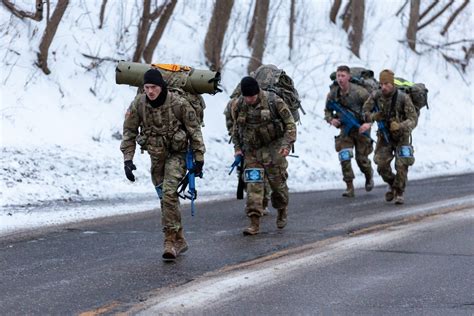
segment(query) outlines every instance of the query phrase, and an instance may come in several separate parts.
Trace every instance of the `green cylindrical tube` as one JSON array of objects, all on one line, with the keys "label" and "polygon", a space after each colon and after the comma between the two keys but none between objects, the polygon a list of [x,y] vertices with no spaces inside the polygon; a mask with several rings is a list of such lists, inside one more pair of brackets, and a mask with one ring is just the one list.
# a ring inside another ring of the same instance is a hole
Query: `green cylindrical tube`
[{"label": "green cylindrical tube", "polygon": [[144,73],[148,70],[154,68],[159,70],[162,74],[164,79],[169,86],[183,89],[185,91],[195,94],[200,94],[205,93],[214,94],[223,91],[219,88],[220,78],[220,73],[207,70],[202,70],[189,67],[179,71],[172,71],[160,68],[150,64],[145,64],[132,62],[120,61],[116,68],[116,84],[126,84],[137,87],[142,87]]}]

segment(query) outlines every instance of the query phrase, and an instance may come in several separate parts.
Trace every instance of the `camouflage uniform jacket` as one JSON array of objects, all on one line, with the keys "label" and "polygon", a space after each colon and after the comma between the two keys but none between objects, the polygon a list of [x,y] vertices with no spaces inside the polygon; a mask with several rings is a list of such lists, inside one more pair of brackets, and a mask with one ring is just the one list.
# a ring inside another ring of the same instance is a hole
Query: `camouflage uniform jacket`
[{"label": "camouflage uniform jacket", "polygon": [[409,96],[400,90],[395,89],[390,95],[386,97],[382,94],[381,90],[377,90],[372,93],[370,97],[365,103],[363,107],[365,121],[369,123],[373,123],[372,117],[371,115],[376,104],[377,104],[385,119],[388,128],[390,127],[390,123],[394,121],[400,123],[400,131],[399,135],[395,135],[391,134],[392,138],[395,140],[408,137],[416,126],[418,119],[415,108]]},{"label": "camouflage uniform jacket", "polygon": [[[369,98],[369,94],[367,90],[355,84],[349,82],[349,91],[344,95],[338,85],[333,86],[327,96],[327,101],[333,100],[341,104],[345,108],[349,110],[356,116],[360,123],[364,121],[362,107],[365,101]],[[337,118],[337,113],[336,115],[329,109],[325,108],[325,121],[330,122],[332,118]]]},{"label": "camouflage uniform jacket", "polygon": [[[297,129],[294,119],[286,103],[274,93],[261,90],[258,97],[258,104],[252,105],[245,104],[243,97],[239,97],[238,104],[235,108],[236,113],[232,113],[232,117],[236,117],[232,132],[232,139],[235,150],[254,150],[266,146],[275,141],[281,141],[281,146],[290,150],[293,144],[296,140]],[[269,102],[273,103],[274,107],[270,106]]]},{"label": "camouflage uniform jacket", "polygon": [[144,93],[138,95],[131,104],[126,113],[123,129],[123,138],[120,148],[124,156],[124,160],[132,160],[135,152],[136,144],[138,142],[143,150],[147,150],[150,155],[160,157],[166,156],[170,153],[182,152],[186,152],[189,142],[195,155],[196,161],[203,161],[203,156],[205,151],[205,147],[201,131],[201,126],[194,109],[191,104],[178,93],[168,91],[167,97],[164,104],[158,107],[154,108],[146,101],[146,96]]}]

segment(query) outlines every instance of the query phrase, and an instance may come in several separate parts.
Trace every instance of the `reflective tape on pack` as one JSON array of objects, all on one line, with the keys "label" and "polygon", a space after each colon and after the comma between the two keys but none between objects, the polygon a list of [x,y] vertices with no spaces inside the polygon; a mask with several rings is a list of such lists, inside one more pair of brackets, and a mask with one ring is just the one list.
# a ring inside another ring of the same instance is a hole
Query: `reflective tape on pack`
[{"label": "reflective tape on pack", "polygon": [[400,158],[413,158],[414,151],[412,146],[408,145],[404,145],[406,146],[401,146],[397,148],[397,156]]},{"label": "reflective tape on pack", "polygon": [[341,162],[350,160],[353,156],[352,149],[348,148],[345,148],[338,152],[338,155],[339,159]]},{"label": "reflective tape on pack", "polygon": [[401,78],[394,78],[394,82],[395,86],[400,87],[411,87],[416,83],[411,82]]},{"label": "reflective tape on pack", "polygon": [[247,183],[258,183],[263,182],[264,178],[264,169],[262,168],[248,168],[244,170],[244,182]]}]

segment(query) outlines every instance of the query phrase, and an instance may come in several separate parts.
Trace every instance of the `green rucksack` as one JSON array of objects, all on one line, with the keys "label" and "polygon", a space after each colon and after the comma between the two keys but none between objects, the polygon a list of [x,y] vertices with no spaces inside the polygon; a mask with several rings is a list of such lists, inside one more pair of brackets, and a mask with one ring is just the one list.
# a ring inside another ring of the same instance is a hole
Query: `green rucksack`
[{"label": "green rucksack", "polygon": [[[287,104],[295,122],[300,122],[300,116],[299,111],[306,114],[301,104],[298,93],[290,76],[287,75],[284,70],[280,69],[273,65],[268,64],[261,66],[254,71],[250,75],[257,80],[260,88],[266,91],[273,92],[281,98]],[[238,84],[230,97],[233,98],[241,95],[240,84]],[[274,103],[270,102],[270,106],[274,107]]]},{"label": "green rucksack", "polygon": [[427,97],[428,93],[428,89],[426,88],[425,84],[421,83],[414,83],[399,77],[395,77],[394,83],[397,88],[402,91],[409,95],[415,107],[418,117],[421,109],[426,106],[429,109]]}]

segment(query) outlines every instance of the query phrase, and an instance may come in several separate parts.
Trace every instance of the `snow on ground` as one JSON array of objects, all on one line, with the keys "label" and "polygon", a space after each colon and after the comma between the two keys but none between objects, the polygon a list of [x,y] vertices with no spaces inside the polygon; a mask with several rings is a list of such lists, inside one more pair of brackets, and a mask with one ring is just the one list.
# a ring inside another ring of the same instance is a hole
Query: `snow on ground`
[{"label": "snow on ground", "polygon": [[[119,147],[123,116],[136,91],[133,87],[115,85],[115,62],[104,62],[95,68],[84,54],[130,60],[133,53],[139,14],[133,1],[116,1],[108,4],[104,28],[97,30],[100,0],[84,0],[73,4],[68,8],[51,47],[48,61],[52,74],[47,77],[34,66],[36,55],[44,24],[15,18],[4,7],[0,6],[1,45],[1,81],[0,232],[153,208],[159,205],[149,178],[149,158],[137,152],[135,158],[137,181],[131,184],[124,176],[122,156]],[[269,33],[264,62],[278,65],[294,78],[307,114],[299,127],[295,153],[300,158],[289,158],[289,187],[292,192],[344,187],[337,155],[334,150],[334,137],[339,132],[323,122],[323,106],[329,83],[329,74],[340,64],[370,67],[377,75],[383,68],[392,68],[397,75],[418,82],[424,82],[429,90],[430,109],[423,109],[418,125],[413,134],[416,162],[410,170],[410,179],[439,175],[472,172],[474,168],[472,65],[464,73],[444,60],[439,52],[422,45],[417,46],[424,53],[419,55],[407,49],[403,41],[408,18],[406,10],[402,19],[394,16],[404,1],[366,1],[365,38],[361,48],[361,59],[355,57],[348,49],[347,36],[340,26],[328,23],[329,1],[307,1],[299,4],[294,48],[289,59],[287,22],[289,9],[286,3],[272,3],[269,21]],[[203,132],[207,148],[204,180],[198,180],[198,190],[208,198],[230,197],[235,193],[236,177],[226,175],[234,157],[228,139],[222,112],[235,85],[245,74],[250,53],[246,43],[246,31],[249,26],[250,1],[236,2],[224,44],[225,66],[222,72],[224,92],[214,96],[204,95],[207,105]],[[206,69],[202,47],[212,7],[212,1],[180,1],[154,55],[156,62],[184,64]],[[438,34],[445,21],[441,19],[419,32],[419,37],[434,44],[457,41],[472,33],[472,8],[459,16],[445,40]],[[88,210],[78,202],[95,200],[106,201],[100,211]],[[356,173],[356,186],[363,186],[364,179],[353,161]],[[447,53],[461,58],[459,47]],[[28,9],[29,2],[20,2],[21,8]],[[41,220],[46,208],[48,221]],[[127,26],[128,32],[120,32],[121,26]],[[383,184],[382,180],[376,176],[375,184]],[[58,207],[50,206],[62,200]]]}]

